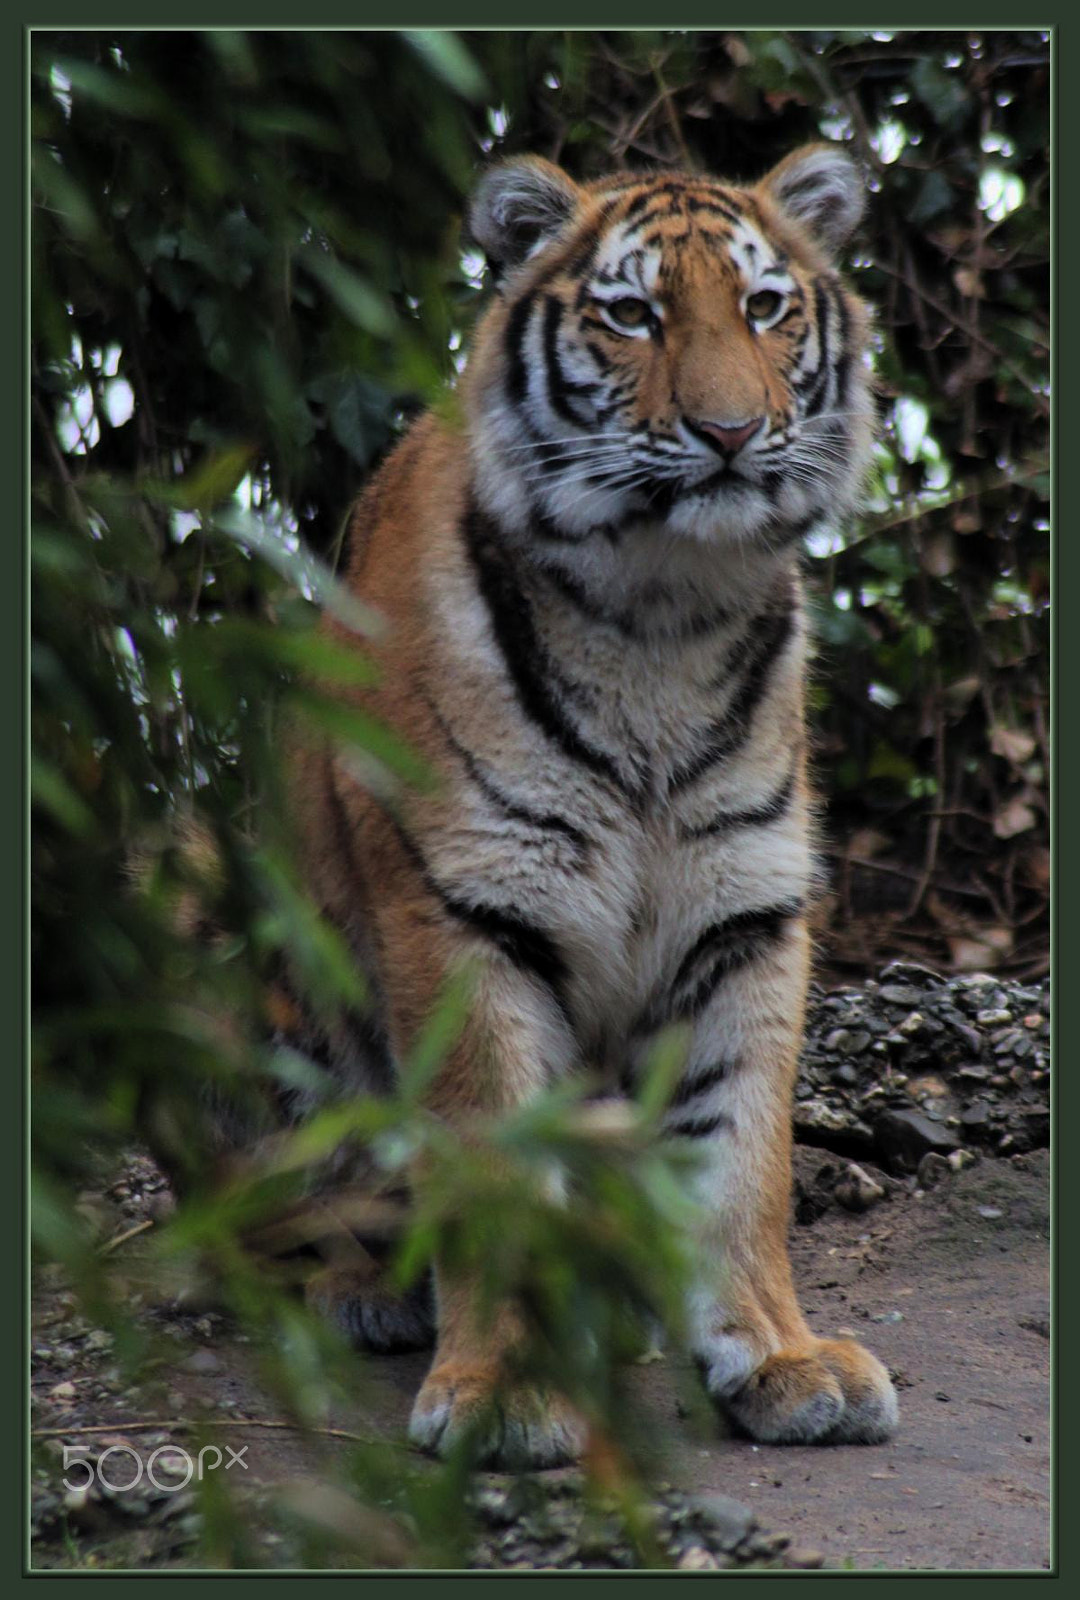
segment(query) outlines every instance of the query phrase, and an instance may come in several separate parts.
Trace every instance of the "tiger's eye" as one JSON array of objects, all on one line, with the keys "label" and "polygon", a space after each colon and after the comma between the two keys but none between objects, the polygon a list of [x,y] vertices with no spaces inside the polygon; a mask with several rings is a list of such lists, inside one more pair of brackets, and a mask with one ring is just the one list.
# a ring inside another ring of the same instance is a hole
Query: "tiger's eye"
[{"label": "tiger's eye", "polygon": [[746,309],[748,314],[754,321],[767,321],[778,311],[783,301],[782,295],[776,291],[770,290],[759,290],[747,298]]},{"label": "tiger's eye", "polygon": [[651,318],[651,310],[647,303],[634,297],[628,296],[605,302],[605,309],[610,318],[621,326],[628,328],[636,328],[644,326]]}]

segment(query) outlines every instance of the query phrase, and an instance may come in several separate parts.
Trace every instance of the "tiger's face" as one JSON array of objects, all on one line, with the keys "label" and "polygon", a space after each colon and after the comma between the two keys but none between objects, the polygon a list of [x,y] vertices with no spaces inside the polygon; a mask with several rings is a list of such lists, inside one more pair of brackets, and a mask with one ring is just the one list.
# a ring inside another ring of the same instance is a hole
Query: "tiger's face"
[{"label": "tiger's face", "polygon": [[814,145],[795,153],[752,189],[691,175],[617,176],[580,187],[558,168],[537,159],[509,163],[486,174],[473,203],[469,225],[500,279],[500,298],[480,329],[468,392],[481,494],[504,523],[542,525],[572,539],[638,519],[699,539],[756,539],[772,546],[795,537],[820,517],[849,510],[860,490],[872,438],[865,308],[839,278],[832,258],[857,223],[862,207],[862,179],[845,154],[829,145]]}]

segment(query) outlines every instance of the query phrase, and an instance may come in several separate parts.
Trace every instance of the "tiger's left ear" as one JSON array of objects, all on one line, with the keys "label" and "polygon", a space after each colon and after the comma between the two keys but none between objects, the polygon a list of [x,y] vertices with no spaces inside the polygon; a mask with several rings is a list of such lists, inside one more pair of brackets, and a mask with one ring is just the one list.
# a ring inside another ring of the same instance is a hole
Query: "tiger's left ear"
[{"label": "tiger's left ear", "polygon": [[833,254],[838,253],[851,237],[860,221],[865,207],[865,184],[859,168],[841,147],[826,143],[815,143],[794,151],[776,166],[761,182],[760,187],[789,215],[798,221]]},{"label": "tiger's left ear", "polygon": [[543,158],[526,157],[494,165],[482,174],[470,204],[466,221],[470,236],[481,246],[497,277],[521,264],[559,232],[575,211],[582,195],[571,178],[563,170]]}]

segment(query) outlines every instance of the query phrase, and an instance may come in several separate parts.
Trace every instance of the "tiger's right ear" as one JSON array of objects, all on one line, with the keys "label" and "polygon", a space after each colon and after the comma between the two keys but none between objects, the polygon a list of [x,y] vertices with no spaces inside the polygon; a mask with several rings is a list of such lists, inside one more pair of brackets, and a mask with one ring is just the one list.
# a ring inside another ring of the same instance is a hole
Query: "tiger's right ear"
[{"label": "tiger's right ear", "polygon": [[562,169],[540,157],[525,157],[494,166],[482,175],[467,212],[468,233],[484,252],[497,279],[526,260],[558,233],[577,207],[582,193]]}]

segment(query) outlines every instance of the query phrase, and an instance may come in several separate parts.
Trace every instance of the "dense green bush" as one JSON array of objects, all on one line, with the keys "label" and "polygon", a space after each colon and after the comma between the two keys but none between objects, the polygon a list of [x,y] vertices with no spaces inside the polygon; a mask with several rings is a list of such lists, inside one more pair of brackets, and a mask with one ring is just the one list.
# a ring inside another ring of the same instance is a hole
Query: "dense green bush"
[{"label": "dense green bush", "polygon": [[[287,954],[319,1006],[360,1000],[347,955],[303,899],[275,804],[277,731],[288,714],[334,719],[333,687],[364,667],[313,634],[320,607],[337,606],[362,636],[372,620],[334,586],[345,512],[366,474],[417,408],[446,392],[481,294],[481,265],[458,240],[462,199],[485,152],[538,151],[587,176],[619,164],[689,164],[752,179],[802,139],[846,139],[867,167],[874,203],[851,267],[874,309],[884,436],[867,517],[808,553],[819,613],[818,762],[837,859],[834,961],[918,950],[941,963],[1042,967],[1047,893],[1049,43],[1043,34],[166,33],[52,33],[32,38],[32,935],[37,1240],[80,1281],[98,1316],[117,1318],[72,1198],[135,1140],[153,1145],[196,1186],[162,1248],[200,1256],[227,1286],[295,1413],[310,1419],[355,1372],[333,1341],[244,1268],[236,1233],[278,1202],[297,1164],[339,1133],[346,1114],[392,1150],[435,1138],[408,1088],[400,1104],[335,1112],[224,1196],[206,1191],[206,1107],[223,1084],[260,1107],[273,1085],[316,1082],[315,1065],[269,1042],[265,982]],[[560,1152],[594,1198],[584,1220],[520,1200],[512,1254],[492,1256],[505,1283],[540,1282],[534,1358],[568,1372],[602,1431],[621,1410],[608,1378],[627,1334],[613,1303],[669,1310],[679,1264],[661,1245],[678,1186],[633,1127],[615,1140],[560,1102],[492,1134],[524,1169]],[[491,1213],[481,1169],[444,1147],[446,1182],[412,1223],[401,1270],[416,1270],[443,1231]],[[400,783],[420,774],[392,728],[341,727]],[[436,1550],[453,1550],[454,1495],[442,1490],[443,1522],[414,1507]],[[216,842],[209,858],[178,849],[177,820],[189,818]],[[370,1499],[389,1472],[377,1451],[356,1468],[356,1491]],[[597,1333],[596,1358],[582,1368],[580,1325]]]}]

